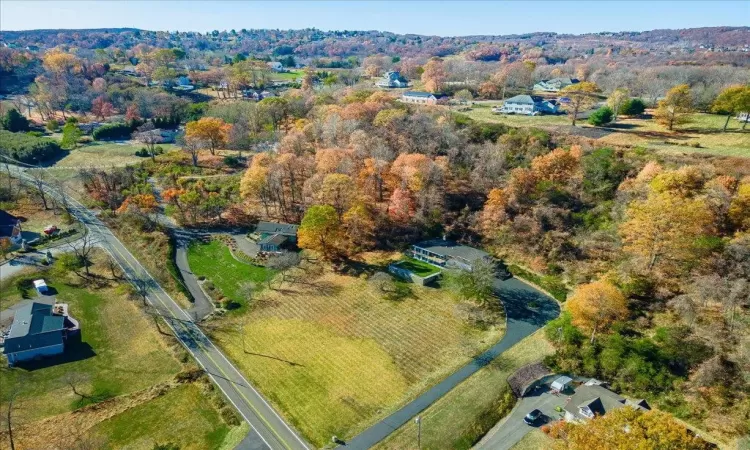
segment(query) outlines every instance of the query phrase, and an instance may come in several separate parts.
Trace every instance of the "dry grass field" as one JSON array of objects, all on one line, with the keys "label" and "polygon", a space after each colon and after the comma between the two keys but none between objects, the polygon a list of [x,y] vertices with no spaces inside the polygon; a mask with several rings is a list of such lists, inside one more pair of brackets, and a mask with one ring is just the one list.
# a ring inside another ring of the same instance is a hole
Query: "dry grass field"
[{"label": "dry grass field", "polygon": [[482,331],[468,325],[460,312],[464,307],[443,289],[409,285],[412,295],[400,301],[388,300],[362,278],[338,275],[326,270],[316,274],[311,267],[306,272],[296,274],[298,281],[260,293],[251,311],[243,317],[228,317],[214,334],[217,341],[259,389],[316,445],[325,445],[332,435],[350,437],[446,376],[498,340],[502,334],[503,322]]}]

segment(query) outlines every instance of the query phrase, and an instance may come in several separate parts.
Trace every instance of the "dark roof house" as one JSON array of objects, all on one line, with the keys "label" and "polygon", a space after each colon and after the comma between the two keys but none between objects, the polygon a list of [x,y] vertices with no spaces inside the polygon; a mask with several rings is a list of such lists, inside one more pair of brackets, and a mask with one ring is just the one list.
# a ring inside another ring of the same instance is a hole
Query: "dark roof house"
[{"label": "dark roof house", "polygon": [[575,392],[567,401],[564,407],[565,413],[565,419],[569,421],[584,421],[593,418],[598,415],[603,415],[610,411],[627,406],[646,410],[651,409],[645,400],[629,400],[619,395],[600,385],[589,385],[585,384],[576,388]]},{"label": "dark roof house", "polygon": [[289,242],[296,242],[298,225],[282,223],[268,222],[259,222],[255,231],[260,237],[257,243],[260,247],[261,251],[270,252],[279,252],[284,245]]},{"label": "dark roof house", "polygon": [[386,88],[404,88],[408,87],[408,80],[404,77],[397,71],[388,71],[376,84],[377,87]]},{"label": "dark roof house", "polygon": [[478,260],[489,260],[493,258],[487,253],[481,250],[471,247],[459,244],[455,242],[441,239],[435,239],[421,242],[412,246],[412,256],[416,259],[435,265],[442,267],[455,267],[467,270],[471,270],[473,263]]},{"label": "dark roof house", "polygon": [[9,237],[14,244],[19,244],[22,236],[21,231],[21,223],[19,219],[4,210],[0,210],[0,237]]},{"label": "dark roof house", "polygon": [[402,94],[401,101],[409,103],[425,104],[429,104],[433,105],[437,103],[437,97],[433,94],[428,92],[414,91],[407,91]]},{"label": "dark roof house", "polygon": [[29,360],[39,356],[52,355],[62,353],[64,349],[65,329],[65,316],[53,313],[53,306],[45,303],[31,302],[16,310],[9,334],[5,338],[3,351],[11,365],[19,361]]}]

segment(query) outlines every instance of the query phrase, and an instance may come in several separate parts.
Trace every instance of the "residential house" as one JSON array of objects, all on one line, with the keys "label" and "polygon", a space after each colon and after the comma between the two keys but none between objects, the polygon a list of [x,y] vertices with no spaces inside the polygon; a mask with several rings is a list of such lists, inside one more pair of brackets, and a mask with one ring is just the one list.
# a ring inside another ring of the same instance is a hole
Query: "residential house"
[{"label": "residential house", "polygon": [[544,80],[537,83],[533,86],[533,91],[557,92],[566,87],[579,82],[579,80],[574,78],[564,77],[559,77],[548,80]]},{"label": "residential house", "polygon": [[574,394],[569,397],[564,407],[565,414],[564,417],[566,421],[575,422],[583,422],[593,418],[598,415],[603,415],[610,411],[628,406],[649,411],[650,407],[645,400],[629,400],[613,392],[599,384],[591,384],[587,383],[576,388]]},{"label": "residential house", "polygon": [[433,105],[437,104],[437,97],[433,94],[427,92],[413,91],[405,91],[401,98],[401,101],[408,103],[428,105]]},{"label": "residential house", "polygon": [[268,66],[272,71],[277,72],[283,72],[284,70],[282,63],[277,61],[272,61],[267,63]]},{"label": "residential house", "polygon": [[443,239],[435,239],[422,242],[412,245],[411,252],[411,256],[417,259],[439,267],[452,268],[457,268],[471,271],[474,263],[478,260],[493,261],[492,257],[484,251]]},{"label": "residential house", "polygon": [[20,245],[22,241],[22,235],[21,220],[4,210],[0,210],[0,238],[7,238],[15,245]]},{"label": "residential house", "polygon": [[555,100],[546,100],[539,96],[523,95],[518,95],[506,100],[500,108],[493,108],[491,112],[496,113],[530,115],[535,115],[540,113],[549,114],[556,114],[559,110],[559,103]]},{"label": "residential house", "polygon": [[282,248],[290,244],[296,244],[298,225],[282,223],[268,222],[259,222],[256,228],[255,233],[259,235],[259,239],[257,242],[261,251],[279,253]]},{"label": "residential house", "polygon": [[397,71],[389,71],[378,81],[376,82],[375,86],[382,88],[404,88],[408,87],[408,80],[404,77]]},{"label": "residential house", "polygon": [[51,304],[39,302],[30,302],[16,310],[10,330],[4,339],[3,352],[6,356],[11,366],[23,361],[28,361],[40,357],[57,355],[63,353],[66,339],[72,334],[80,331],[78,322],[68,315],[67,304]]}]

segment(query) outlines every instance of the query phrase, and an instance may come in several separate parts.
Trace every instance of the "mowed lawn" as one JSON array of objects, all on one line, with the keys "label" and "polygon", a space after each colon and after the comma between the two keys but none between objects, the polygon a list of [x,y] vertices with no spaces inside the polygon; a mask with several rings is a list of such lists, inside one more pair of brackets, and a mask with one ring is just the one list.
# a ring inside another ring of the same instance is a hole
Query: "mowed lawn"
[{"label": "mowed lawn", "polygon": [[31,366],[34,370],[27,370],[23,368],[0,372],[0,394],[6,394],[17,382],[22,385],[20,398],[26,420],[33,421],[72,410],[77,408],[79,397],[73,394],[71,387],[66,382],[66,375],[72,373],[79,374],[82,380],[77,389],[99,400],[134,392],[172,378],[180,369],[180,364],[170,352],[151,321],[135,304],[112,289],[93,291],[80,287],[73,287],[60,282],[47,274],[36,276],[46,279],[49,285],[58,291],[57,297],[59,302],[67,302],[70,306],[70,314],[80,322],[82,329],[80,342],[70,341],[63,356],[43,360]]},{"label": "mowed lawn", "polygon": [[[188,250],[188,261],[191,271],[198,277],[204,277],[212,282],[227,297],[239,305],[239,313],[246,308],[249,300],[241,294],[243,283],[250,282],[255,283],[257,291],[262,288],[267,279],[269,272],[265,267],[257,266],[239,261],[233,257],[228,247],[220,241],[214,240],[208,243],[193,243]],[[270,276],[274,276],[271,271]]]},{"label": "mowed lawn", "polygon": [[[145,160],[146,158],[135,156],[135,152],[145,146],[134,141],[109,142],[103,141],[96,141],[89,144],[85,144],[75,149],[69,151],[66,156],[58,161],[54,166],[68,168],[103,167],[123,166],[140,162]],[[173,144],[160,144],[166,153],[176,148]]]},{"label": "mowed lawn", "polygon": [[399,266],[410,271],[415,274],[421,277],[425,277],[433,274],[439,272],[438,268],[434,266],[419,260],[412,258],[406,258],[398,264]]},{"label": "mowed lawn", "polygon": [[445,290],[409,285],[413,295],[399,301],[388,300],[363,278],[341,275],[325,270],[319,272],[307,267],[294,274],[297,280],[262,291],[250,312],[241,317],[231,317],[213,334],[219,344],[248,377],[314,445],[323,446],[335,435],[345,439],[351,437],[448,375],[499,339],[502,335],[503,323],[481,331],[466,324],[458,312],[459,304]]},{"label": "mowed lawn", "polygon": [[[545,356],[553,353],[553,348],[540,331],[523,340],[449,392],[420,414],[422,421],[422,447],[430,449],[449,449],[462,450],[469,449],[507,413],[512,409],[515,401],[506,379],[524,365],[539,361]],[[416,448],[415,441],[418,430],[412,420],[408,422],[376,446],[376,450]]]}]

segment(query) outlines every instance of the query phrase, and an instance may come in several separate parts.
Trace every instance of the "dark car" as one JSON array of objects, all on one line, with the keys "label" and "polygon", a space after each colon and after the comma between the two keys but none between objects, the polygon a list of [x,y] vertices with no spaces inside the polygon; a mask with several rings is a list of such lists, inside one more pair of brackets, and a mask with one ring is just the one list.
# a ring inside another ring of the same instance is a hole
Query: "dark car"
[{"label": "dark car", "polygon": [[534,409],[534,410],[527,414],[524,418],[524,422],[528,425],[532,425],[538,421],[543,415],[543,413],[538,409]]}]

